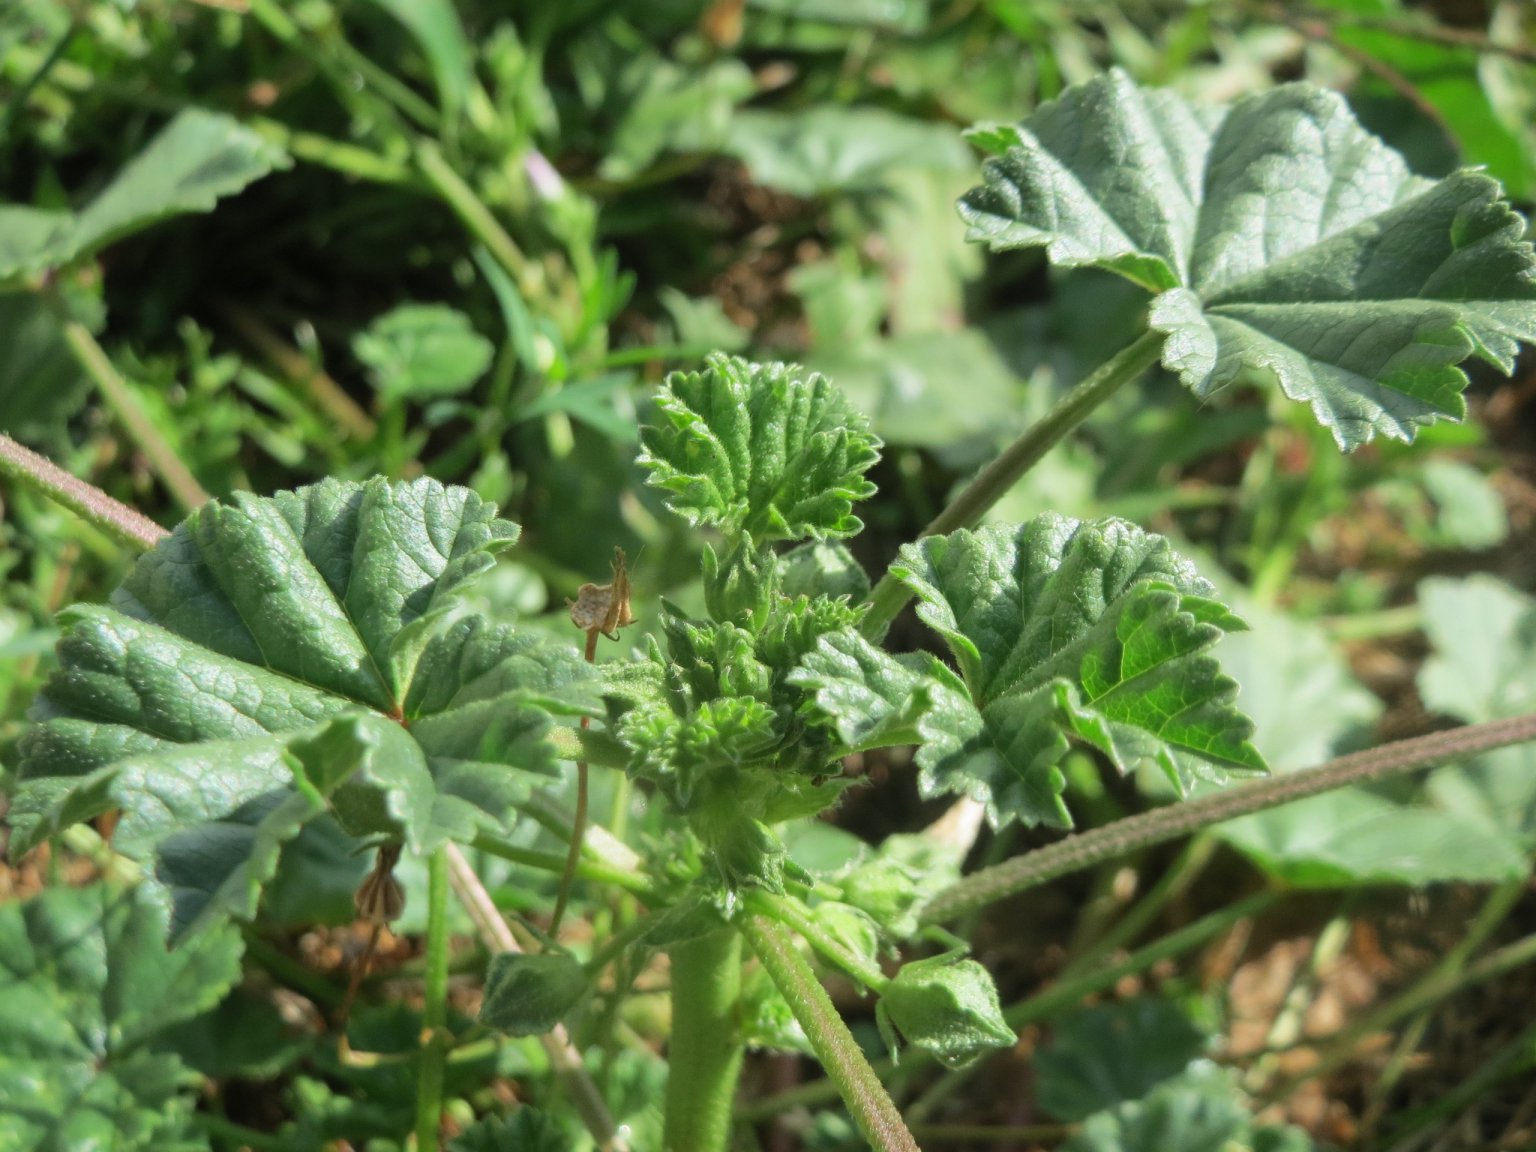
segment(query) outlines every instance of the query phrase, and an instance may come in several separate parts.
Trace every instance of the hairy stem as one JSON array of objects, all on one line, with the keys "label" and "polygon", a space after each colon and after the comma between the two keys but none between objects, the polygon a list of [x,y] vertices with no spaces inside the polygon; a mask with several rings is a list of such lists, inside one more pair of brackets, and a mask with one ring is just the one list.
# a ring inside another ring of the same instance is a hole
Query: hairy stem
[{"label": "hairy stem", "polygon": [[825,960],[841,969],[877,995],[881,994],[890,982],[880,968],[861,958],[819,926],[798,901],[775,896],[762,890],[753,890],[747,896],[747,905],[751,910],[777,920],[793,929]]},{"label": "hairy stem", "polygon": [[428,915],[425,945],[426,963],[422,1025],[422,1049],[417,1091],[416,1134],[416,1152],[434,1152],[438,1149],[443,1100],[444,1061],[447,1046],[446,1021],[449,952],[448,945],[447,910],[449,873],[446,847],[428,857]]},{"label": "hairy stem", "polygon": [[1133,816],[1064,840],[972,874],[937,895],[920,913],[926,923],[944,922],[989,903],[1024,891],[1060,876],[1230,820],[1353,784],[1369,782],[1465,758],[1502,747],[1536,740],[1536,712],[1399,741],[1340,757],[1323,765]]},{"label": "hairy stem", "polygon": [[879,1152],[918,1152],[917,1145],[888,1094],[808,963],[799,953],[787,928],[775,919],[751,913],[743,919],[743,932],[778,990],[783,995],[866,1140]]},{"label": "hairy stem", "polygon": [[[1147,331],[1065,395],[1042,419],[1028,429],[979,473],[963,491],[922,531],[919,538],[947,533],[974,525],[1017,481],[1115,391],[1135,379],[1157,361],[1165,338],[1162,333]],[[864,635],[873,641],[883,635],[912,593],[888,571],[870,594],[870,609],[860,627]]]},{"label": "hairy stem", "polygon": [[727,1146],[734,1095],[744,1052],[737,1020],[740,993],[741,937],[735,928],[728,928],[677,945],[669,950],[672,997],[672,1030],[669,1048],[663,1145],[669,1152],[724,1152]]},{"label": "hairy stem", "polygon": [[0,473],[44,494],[121,543],[134,548],[148,550],[168,534],[166,530],[134,509],[114,499],[96,487],[67,473],[45,458],[20,444],[4,433],[0,433]]},{"label": "hairy stem", "polygon": [[[552,1067],[565,1086],[578,1113],[600,1152],[627,1152],[627,1145],[563,1025],[558,1026],[540,1039]],[[516,939],[487,891],[457,845],[450,843],[444,849],[448,863],[450,882],[473,922],[484,945],[491,953],[521,951]]]}]

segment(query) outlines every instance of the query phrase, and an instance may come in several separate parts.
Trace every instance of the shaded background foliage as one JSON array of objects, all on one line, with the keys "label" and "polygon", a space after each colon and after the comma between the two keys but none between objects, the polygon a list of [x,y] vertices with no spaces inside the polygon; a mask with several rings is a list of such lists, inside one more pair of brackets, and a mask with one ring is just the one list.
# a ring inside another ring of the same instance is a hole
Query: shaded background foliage
[{"label": "shaded background foliage", "polygon": [[[185,215],[111,246],[52,281],[0,281],[0,426],[169,526],[184,513],[123,411],[134,408],[207,493],[278,490],[326,477],[422,476],[469,485],[526,527],[523,544],[478,593],[492,611],[558,622],[564,597],[603,573],[616,543],[636,557],[639,615],[661,595],[697,603],[699,545],[639,482],[636,426],[662,373],[717,349],[798,360],[833,375],[888,445],[856,550],[878,573],[969,472],[1129,337],[1146,296],[1098,272],[1053,273],[1036,252],[985,256],[965,243],[952,204],[977,178],[961,126],[1015,118],[1111,65],[1198,99],[1226,99],[1300,77],[1342,89],[1358,115],[1426,176],[1481,165],[1527,210],[1536,191],[1536,71],[1528,6],[1343,0],[1318,5],[780,0],[635,5],[317,0],[215,4],[16,1],[0,12],[0,203],[64,209],[88,203],[181,108],[208,108],[240,120],[295,161],[204,214]],[[991,519],[1118,514],[1178,538],[1255,627],[1222,646],[1271,763],[1294,769],[1368,740],[1531,708],[1536,477],[1529,361],[1509,380],[1474,377],[1472,420],[1342,458],[1302,410],[1243,391],[1199,401],[1161,374],[1118,396],[998,507]],[[1325,798],[1234,824],[1174,859],[1167,902],[1132,904],[1171,864],[1166,854],[1058,885],[973,926],[973,940],[1010,999],[1135,941],[1125,909],[1148,908],[1137,931],[1169,928],[1273,882],[1311,890],[1203,960],[1142,981],[1183,1005],[1242,1062],[1241,1086],[1262,1101],[1290,1086],[1298,1036],[1330,1053],[1326,1013],[1384,1004],[1445,950],[1480,895],[1455,881],[1523,881],[1532,839],[1529,751],[1512,750],[1410,785]],[[1435,1132],[1445,1148],[1530,1138],[1529,1039],[1492,991],[1487,1001],[1413,1016],[1393,1059],[1371,1056],[1289,1094],[1290,1118],[1343,1145]],[[0,559],[0,763],[10,763],[22,715],[52,665],[53,611],[116,585],[128,560],[101,536],[27,492],[6,490]],[[268,1037],[245,1061],[185,1059],[222,1083],[226,1114],[259,1129],[289,1122],[292,1141],[349,1131],[394,1136],[381,1086]],[[895,1081],[926,1123],[1072,1121],[1060,1058],[1032,1073],[1005,1057],[945,1097],[915,1073]],[[884,786],[850,792],[838,823],[872,842],[937,813],[917,800],[912,765],[880,754],[857,767]],[[290,889],[269,901],[268,970],[330,974],[349,954],[348,936],[289,932],[318,913]],[[1094,824],[1159,797],[1157,781],[1116,782],[1078,757],[1079,823]],[[109,406],[57,318],[60,300],[111,357],[127,397]],[[643,1114],[657,1071],[636,1051],[614,1051],[604,1067],[610,1091]],[[1144,1098],[1137,1113],[1083,1129],[1073,1147],[1141,1148],[1128,1133],[1178,1100]],[[410,1015],[386,1004],[364,1012],[373,1051],[412,1044]],[[316,889],[346,893],[358,869],[315,841]],[[88,866],[57,859],[4,873],[15,895]],[[1532,906],[1511,897],[1485,929],[1489,941],[1532,929]],[[542,880],[512,873],[497,894],[514,906],[548,907]],[[515,1044],[496,1054],[496,1074],[540,1084],[545,1071]],[[1200,1068],[1166,1093],[1232,1093]],[[998,858],[1041,835],[983,838],[977,857]],[[838,1147],[836,1118],[805,1129],[806,1145]],[[1506,692],[1456,691],[1492,667]],[[1150,1082],[1095,1101],[1102,1107],[1157,1091]],[[1040,1093],[990,1090],[1035,1074]],[[1518,975],[1502,986],[1509,1003],[1529,1002]],[[283,1093],[240,1086],[282,1072]],[[829,830],[825,852],[857,847]],[[761,1079],[803,1073],[765,1063]],[[1495,832],[1509,852],[1478,851]]]}]

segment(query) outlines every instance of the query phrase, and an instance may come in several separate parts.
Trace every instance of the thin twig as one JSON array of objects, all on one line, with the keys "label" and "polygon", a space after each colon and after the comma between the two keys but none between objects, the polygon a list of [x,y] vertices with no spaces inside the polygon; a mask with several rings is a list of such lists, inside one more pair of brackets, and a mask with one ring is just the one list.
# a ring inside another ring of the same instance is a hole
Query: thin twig
[{"label": "thin twig", "polygon": [[[563,1025],[557,1025],[555,1029],[540,1038],[553,1068],[565,1082],[577,1110],[600,1152],[627,1152],[628,1144],[614,1121]],[[475,924],[483,943],[493,953],[522,951],[501,913],[457,845],[450,843],[446,847],[450,883]]]}]

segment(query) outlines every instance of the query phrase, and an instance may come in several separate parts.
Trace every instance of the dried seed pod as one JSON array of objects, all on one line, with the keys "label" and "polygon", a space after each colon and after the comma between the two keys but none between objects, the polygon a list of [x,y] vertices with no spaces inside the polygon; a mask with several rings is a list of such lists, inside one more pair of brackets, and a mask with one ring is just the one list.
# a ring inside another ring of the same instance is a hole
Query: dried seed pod
[{"label": "dried seed pod", "polygon": [[392,874],[401,850],[399,845],[384,845],[379,848],[374,867],[354,894],[354,904],[360,919],[376,926],[386,924],[399,918],[404,911],[405,897],[403,888]]},{"label": "dried seed pod", "polygon": [[570,619],[582,632],[599,632],[611,639],[616,639],[617,630],[634,622],[630,601],[630,592],[626,557],[622,548],[616,547],[612,568],[612,581],[607,585],[583,584],[578,590],[577,600],[570,601]]}]

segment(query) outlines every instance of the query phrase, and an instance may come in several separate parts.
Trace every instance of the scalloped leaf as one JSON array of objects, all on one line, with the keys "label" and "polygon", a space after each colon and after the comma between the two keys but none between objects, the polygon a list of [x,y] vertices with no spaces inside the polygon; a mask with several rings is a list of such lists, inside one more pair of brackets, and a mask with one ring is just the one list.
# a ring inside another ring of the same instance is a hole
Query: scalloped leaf
[{"label": "scalloped leaf", "polygon": [[172,216],[211,210],[220,198],[236,193],[273,171],[292,164],[285,151],[230,116],[192,107],[181,112],[79,213],[0,205],[0,279],[33,273],[85,258],[106,245]]},{"label": "scalloped leaf", "polygon": [[1159,1084],[1183,1073],[1209,1047],[1210,1035],[1192,1021],[1187,1013],[1172,1001],[1149,997],[1125,1002],[1087,1006],[1054,1022],[1052,1040],[1037,1053],[1037,1102],[1047,1113],[1063,1121],[1077,1122],[1107,1108],[1142,1099]]},{"label": "scalloped leaf", "polygon": [[1089,1116],[1073,1136],[1061,1146],[1063,1152],[1162,1152],[1166,1149],[1178,1149],[1182,1152],[1225,1152],[1236,1147],[1257,1152],[1314,1152],[1316,1147],[1302,1129],[1288,1125],[1262,1125],[1256,1122],[1237,1084],[1234,1072],[1199,1059],[1179,1076],[1161,1083],[1141,1100],[1124,1103]]},{"label": "scalloped leaf", "polygon": [[202,1078],[168,1051],[157,1050],[171,1028],[212,1008],[239,977],[240,935],[228,927],[170,955],[164,950],[165,911],[144,887],[118,894],[101,884],[79,889],[53,888],[24,903],[0,906],[0,1099],[6,1100],[0,1134],[6,1148],[206,1149],[207,1143],[190,1124]]},{"label": "scalloped leaf", "polygon": [[361,484],[330,481],[265,499],[243,494],[199,510],[139,561],[112,598],[114,606],[77,606],[64,612],[59,668],[37,700],[21,749],[12,851],[21,852],[54,831],[114,807],[124,811],[115,846],[138,859],[160,855],[162,879],[178,892],[178,924],[199,919],[207,907],[248,917],[282,843],[327,808],[352,835],[394,837],[425,853],[446,839],[469,840],[480,827],[499,828],[533,785],[555,772],[555,753],[546,738],[556,716],[597,713],[596,686],[577,652],[459,612],[457,595],[516,539],[517,529],[471,492],[425,480],[392,483],[378,478]]},{"label": "scalloped leaf", "polygon": [[1123,774],[1144,760],[1156,763],[1181,792],[1196,777],[1221,780],[1230,772],[1263,772],[1263,760],[1249,741],[1252,723],[1232,705],[1237,687],[1208,653],[1220,636],[1245,626],[1211,596],[1213,588],[1162,539],[1116,518],[1089,522],[1048,514],[1019,526],[1002,525],[926,539],[904,547],[892,570],[917,595],[919,617],[943,637],[957,661],[968,705],[930,714],[918,759],[924,793],[960,792],[985,801],[994,824],[1011,819],[1070,828],[1059,764],[1072,738],[1098,750]]},{"label": "scalloped leaf", "polygon": [[867,422],[825,377],[784,363],[757,364],[718,353],[709,357],[703,372],[671,374],[656,403],[662,422],[643,428],[641,462],[649,471],[648,483],[667,491],[669,507],[692,524],[719,526],[728,536],[743,532],[757,542],[851,536],[863,529],[851,506],[876,491],[863,474],[877,461],[880,442],[868,429]]},{"label": "scalloped leaf", "polygon": [[1412,175],[1400,156],[1359,126],[1340,95],[1305,84],[1284,85],[1221,108],[1197,104],[1169,91],[1141,89],[1118,70],[1074,88],[1016,125],[978,128],[971,139],[988,152],[983,183],[959,202],[971,236],[995,250],[1041,246],[1058,265],[1102,267],[1128,277],[1153,292],[1150,325],[1167,335],[1162,364],[1202,398],[1243,380],[1274,381],[1288,397],[1307,404],[1347,451],[1379,435],[1410,441],[1419,426],[1465,414],[1463,361],[1474,354],[1509,374],[1520,343],[1536,341],[1536,271],[1523,220],[1504,202],[1496,180],[1464,170],[1435,183]]}]

